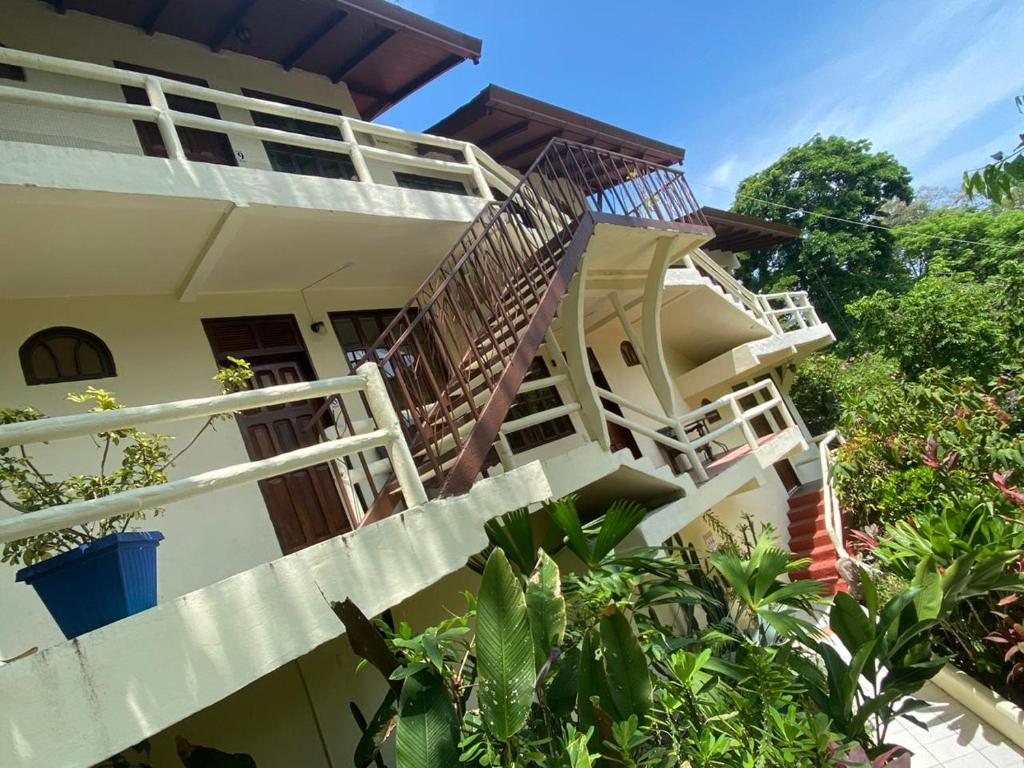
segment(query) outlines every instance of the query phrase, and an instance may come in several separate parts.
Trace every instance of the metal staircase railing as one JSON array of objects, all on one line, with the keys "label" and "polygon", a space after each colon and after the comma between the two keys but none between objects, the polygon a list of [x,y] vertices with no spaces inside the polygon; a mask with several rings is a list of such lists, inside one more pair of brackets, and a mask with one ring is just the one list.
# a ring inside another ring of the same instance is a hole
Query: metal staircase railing
[{"label": "metal staircase railing", "polygon": [[502,423],[577,268],[594,225],[594,214],[612,215],[627,225],[660,222],[688,230],[713,234],[681,172],[612,152],[557,139],[551,141],[504,202],[488,204],[370,349],[382,350],[377,356],[390,395],[400,415],[421,476],[430,495],[454,495],[466,491],[484,467]]}]

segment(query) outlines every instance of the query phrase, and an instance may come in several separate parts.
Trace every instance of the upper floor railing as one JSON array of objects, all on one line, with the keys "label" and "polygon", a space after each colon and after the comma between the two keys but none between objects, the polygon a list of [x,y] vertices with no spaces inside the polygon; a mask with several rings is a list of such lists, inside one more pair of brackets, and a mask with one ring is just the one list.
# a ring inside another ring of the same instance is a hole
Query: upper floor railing
[{"label": "upper floor railing", "polygon": [[0,542],[8,542],[116,516],[160,508],[175,502],[266,479],[324,463],[330,463],[353,526],[358,524],[360,511],[357,501],[349,497],[354,484],[344,459],[385,449],[403,499],[409,508],[426,502],[426,495],[377,365],[362,364],[355,375],[323,380],[274,386],[231,394],[0,425],[0,448],[68,439],[133,428],[236,413],[295,402],[360,393],[364,395],[370,418],[363,421],[366,430],[287,451],[272,457],[224,467],[156,485],[140,487],[91,499],[77,501],[0,519]]},{"label": "upper floor railing", "polygon": [[[177,129],[192,128],[343,155],[351,161],[357,182],[377,183],[369,161],[381,161],[389,166],[465,177],[477,196],[493,200],[492,188],[510,190],[518,181],[516,177],[471,143],[408,131],[327,112],[223,91],[160,76],[0,47],[0,64],[90,81],[143,89],[150,104],[146,105],[39,90],[28,84],[0,84],[0,103],[20,104],[68,112],[152,123],[156,125],[169,159],[177,161],[188,160]],[[187,97],[234,109],[297,120],[337,129],[340,139],[262,126],[234,119],[220,119],[173,109],[168,102],[167,95]],[[374,146],[376,140],[409,145],[408,151]]]},{"label": "upper floor railing", "polygon": [[821,321],[806,291],[796,291],[759,294],[749,290],[736,278],[701,249],[697,249],[683,257],[685,266],[696,270],[711,280],[738,303],[777,334],[822,325]]}]

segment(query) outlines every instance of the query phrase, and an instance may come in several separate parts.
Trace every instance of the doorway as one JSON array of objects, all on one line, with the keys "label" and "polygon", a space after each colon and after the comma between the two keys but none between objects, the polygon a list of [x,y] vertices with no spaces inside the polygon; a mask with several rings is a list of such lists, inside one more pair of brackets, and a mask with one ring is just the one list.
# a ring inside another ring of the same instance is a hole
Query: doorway
[{"label": "doorway", "polygon": [[[607,426],[612,452],[628,448],[635,459],[641,459],[642,453],[630,429],[608,421]],[[612,391],[609,383],[599,364],[593,349],[587,348],[587,354],[591,375],[595,384],[599,388]],[[623,413],[618,404],[607,400],[601,400],[602,407],[621,417]]]},{"label": "doorway", "polygon": [[[291,315],[206,319],[203,325],[218,365],[228,365],[228,356],[245,359],[253,370],[252,387],[257,388],[314,380],[316,375],[295,320]],[[349,531],[352,527],[344,506],[332,467],[326,462],[261,481],[259,485],[282,550],[286,554]],[[310,428],[323,401],[318,398],[242,412],[236,417],[250,460],[260,460],[319,442],[323,427]]]}]

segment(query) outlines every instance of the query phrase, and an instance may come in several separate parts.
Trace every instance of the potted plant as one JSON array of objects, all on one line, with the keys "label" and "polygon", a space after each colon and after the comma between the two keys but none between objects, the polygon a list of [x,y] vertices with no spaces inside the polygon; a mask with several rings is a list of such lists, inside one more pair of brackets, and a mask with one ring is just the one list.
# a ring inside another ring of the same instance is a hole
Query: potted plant
[{"label": "potted plant", "polygon": [[[156,549],[164,535],[157,531],[137,531],[132,525],[163,510],[149,508],[5,543],[0,561],[22,566],[15,578],[33,587],[68,640],[156,605]],[[218,419],[230,417],[226,414],[208,418],[191,440],[178,452],[171,451],[169,436],[133,428],[98,433],[92,437],[98,454],[98,471],[94,474],[69,474],[59,479],[44,471],[24,446],[0,449],[0,503],[22,514],[167,482],[166,472]],[[247,388],[252,373],[247,362],[231,358],[231,367],[220,369],[215,377],[224,394]],[[123,408],[112,392],[90,387],[84,392],[67,396],[71,402],[91,405],[91,413]],[[45,415],[32,408],[0,410],[0,425],[42,419]]]}]

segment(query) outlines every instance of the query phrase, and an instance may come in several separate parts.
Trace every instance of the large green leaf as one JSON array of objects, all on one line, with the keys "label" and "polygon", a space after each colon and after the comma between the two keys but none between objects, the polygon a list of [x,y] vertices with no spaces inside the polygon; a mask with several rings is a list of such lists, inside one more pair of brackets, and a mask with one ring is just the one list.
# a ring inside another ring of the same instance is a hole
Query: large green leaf
[{"label": "large green leaf", "polygon": [[482,579],[477,608],[477,670],[481,711],[487,729],[497,739],[506,740],[523,728],[531,707],[536,670],[531,630],[523,591],[502,550],[496,549],[489,558]]},{"label": "large green leaf", "polygon": [[580,663],[581,655],[578,647],[572,647],[564,653],[558,663],[558,668],[547,691],[547,705],[550,710],[561,717],[568,717],[576,703],[580,670]]},{"label": "large green leaf", "polygon": [[874,626],[862,608],[854,599],[844,592],[837,592],[829,615],[830,627],[852,654],[856,653],[863,644],[869,642],[873,637]]},{"label": "large green leaf", "polygon": [[596,564],[601,561],[639,525],[647,514],[646,509],[635,502],[617,501],[612,504],[604,514],[598,533],[593,544],[592,559]]},{"label": "large green leaf", "polygon": [[942,577],[939,573],[934,558],[929,556],[922,559],[916,570],[912,585],[920,590],[914,598],[914,603],[918,619],[924,620],[937,618],[941,612],[943,600]]},{"label": "large green leaf", "polygon": [[529,574],[534,567],[537,549],[535,544],[531,518],[527,508],[523,507],[508,513],[499,518],[488,521],[485,525],[485,530],[491,543],[495,546],[504,550],[507,557],[524,575]]},{"label": "large green leaf", "polygon": [[396,751],[398,768],[450,768],[458,763],[458,723],[454,705],[443,680],[437,672],[431,669],[424,669],[405,680],[399,702],[399,715],[396,731]]},{"label": "large green leaf", "polygon": [[560,574],[557,564],[545,553],[541,550],[538,562],[528,582],[525,596],[533,642],[536,668],[539,671],[549,657],[552,648],[561,645],[566,626],[566,609],[565,600],[562,595]]},{"label": "large green leaf", "polygon": [[[597,717],[595,711],[595,704],[599,706],[604,705],[610,708],[612,704],[604,667],[598,654],[600,647],[600,638],[597,627],[593,627],[585,634],[581,647],[577,688],[579,721],[582,728],[597,727]],[[595,730],[595,743],[600,746]]]},{"label": "large green leaf", "polygon": [[631,715],[642,717],[650,706],[652,694],[652,684],[644,653],[628,620],[623,613],[617,609],[601,619],[599,627],[609,691],[619,720],[625,720]]},{"label": "large green leaf", "polygon": [[593,560],[589,544],[577,511],[574,497],[570,496],[565,498],[550,502],[545,506],[549,516],[565,534],[567,546],[585,563],[590,565]]}]

